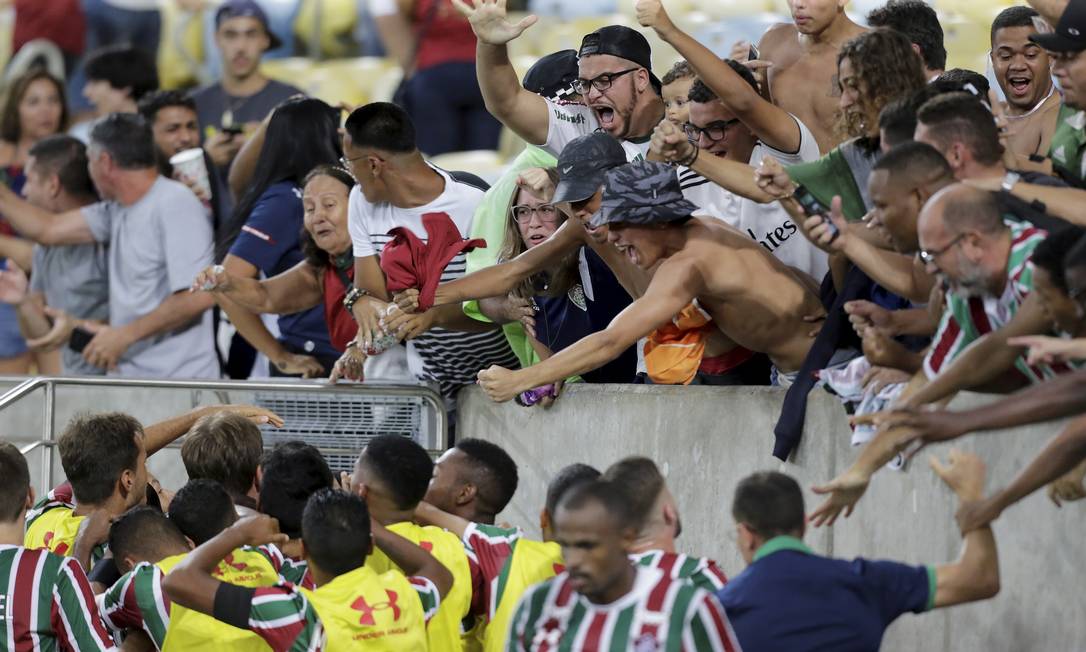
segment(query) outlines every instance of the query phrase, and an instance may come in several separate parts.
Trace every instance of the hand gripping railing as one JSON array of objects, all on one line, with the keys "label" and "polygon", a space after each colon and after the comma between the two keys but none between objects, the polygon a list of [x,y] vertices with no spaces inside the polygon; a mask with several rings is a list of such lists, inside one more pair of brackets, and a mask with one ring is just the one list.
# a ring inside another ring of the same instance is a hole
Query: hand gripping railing
[{"label": "hand gripping railing", "polygon": [[[42,448],[41,477],[48,488],[53,486],[54,448],[56,444],[57,387],[85,387],[149,389],[201,390],[215,392],[220,403],[231,403],[230,391],[256,394],[256,403],[277,411],[293,411],[297,408],[312,408],[301,420],[318,415],[320,422],[312,434],[313,443],[329,460],[355,458],[360,447],[357,442],[380,433],[385,423],[393,423],[395,434],[417,436],[423,422],[421,413],[414,419],[402,419],[403,413],[415,400],[433,412],[433,420],[426,420],[428,439],[424,444],[434,454],[446,449],[448,440],[448,421],[442,396],[431,386],[424,384],[398,384],[370,381],[360,385],[331,385],[315,382],[283,381],[161,380],[144,380],[101,377],[37,377],[27,379],[0,396],[0,412],[40,389],[44,392],[40,439],[24,445],[20,450],[25,455]],[[305,432],[294,436],[276,437],[275,431],[265,429],[265,445],[286,438],[310,439]],[[383,422],[373,415],[383,409],[387,412],[397,412],[401,418]],[[345,436],[352,439],[352,446],[328,445]],[[365,430],[354,426],[361,418],[370,420]],[[284,414],[289,429],[291,416]],[[299,395],[296,400],[290,394]]]}]

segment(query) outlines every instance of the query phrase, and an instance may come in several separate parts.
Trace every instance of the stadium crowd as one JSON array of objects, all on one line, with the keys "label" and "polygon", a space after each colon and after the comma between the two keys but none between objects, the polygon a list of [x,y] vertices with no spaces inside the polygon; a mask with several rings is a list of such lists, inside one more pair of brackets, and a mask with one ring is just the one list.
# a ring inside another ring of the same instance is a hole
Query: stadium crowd
[{"label": "stadium crowd", "polygon": [[[807,397],[817,387],[836,395],[853,418],[856,461],[816,490],[824,502],[808,510],[798,483],[785,473],[739,469],[731,514],[744,570],[681,553],[681,507],[653,459],[625,456],[603,470],[573,463],[551,478],[536,528],[497,522],[518,488],[518,464],[503,447],[462,432],[436,461],[408,436],[379,435],[360,450],[352,473],[335,476],[317,448],[298,440],[266,448],[261,429],[283,425],[274,412],[245,405],[208,407],[148,426],[120,412],[83,415],[69,423],[56,444],[67,481],[38,498],[19,448],[0,441],[0,572],[3,649],[546,650],[875,650],[897,616],[992,598],[1001,588],[992,520],[1042,487],[1056,503],[1086,498],[1086,416],[1071,421],[1008,486],[985,495],[985,461],[957,449],[930,464],[959,502],[960,557],[927,565],[820,557],[802,542],[808,527],[830,526],[854,510],[878,469],[901,466],[925,446],[972,433],[1081,415],[1086,408],[1086,215],[1086,0],[1036,0],[998,12],[989,28],[995,88],[978,71],[949,69],[939,15],[921,0],[891,0],[857,24],[838,0],[789,0],[793,21],[771,27],[757,46],[738,42],[726,60],[675,23],[666,0],[635,0],[638,29],[613,24],[584,35],[578,49],[549,53],[519,76],[509,49],[538,19],[508,13],[505,0],[372,4],[377,32],[408,74],[395,101],[336,107],[262,74],[261,57],[282,44],[255,0],[227,0],[208,10],[223,66],[216,81],[191,93],[160,89],[156,59],[134,39],[69,60],[91,118],[72,126],[66,82],[39,66],[11,79],[0,112],[0,372],[189,379],[275,375],[355,383],[371,378],[425,380],[438,386],[453,425],[458,391],[477,383],[491,399],[545,411],[571,383],[780,386],[785,392],[771,453],[786,461],[803,436]],[[495,180],[434,165],[432,154],[495,145],[503,127],[527,145]],[[178,439],[188,482],[174,493],[149,476],[146,459]],[[1007,395],[981,409],[951,412],[945,404],[964,389]],[[647,33],[683,58],[659,78]]]}]

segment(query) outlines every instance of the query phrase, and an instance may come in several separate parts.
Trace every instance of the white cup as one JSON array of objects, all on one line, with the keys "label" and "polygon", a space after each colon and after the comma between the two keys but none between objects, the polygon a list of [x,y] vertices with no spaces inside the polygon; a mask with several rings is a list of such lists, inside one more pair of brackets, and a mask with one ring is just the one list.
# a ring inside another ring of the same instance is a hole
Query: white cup
[{"label": "white cup", "polygon": [[206,197],[210,198],[211,194],[208,171],[205,162],[203,149],[198,147],[181,151],[170,158],[169,162],[173,168],[175,173],[180,173],[192,180],[202,190]]}]

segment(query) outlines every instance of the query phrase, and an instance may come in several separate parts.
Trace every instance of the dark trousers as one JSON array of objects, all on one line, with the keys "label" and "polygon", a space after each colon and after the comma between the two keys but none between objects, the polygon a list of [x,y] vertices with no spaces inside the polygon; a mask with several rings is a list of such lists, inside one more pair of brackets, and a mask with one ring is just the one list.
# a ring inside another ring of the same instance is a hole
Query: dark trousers
[{"label": "dark trousers", "polygon": [[501,124],[486,111],[477,80],[475,64],[470,62],[450,62],[419,71],[408,81],[404,99],[416,129],[418,148],[428,156],[449,152],[497,149]]}]

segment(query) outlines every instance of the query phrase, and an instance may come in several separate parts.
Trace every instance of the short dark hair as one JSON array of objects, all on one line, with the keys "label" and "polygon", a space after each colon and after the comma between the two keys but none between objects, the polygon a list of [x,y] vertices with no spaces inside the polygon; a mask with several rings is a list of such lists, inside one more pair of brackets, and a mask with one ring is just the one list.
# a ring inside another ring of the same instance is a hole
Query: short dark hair
[{"label": "short dark hair", "polygon": [[0,139],[16,144],[20,140],[22,127],[19,111],[19,106],[31,85],[36,81],[45,80],[53,84],[58,96],[61,112],[58,132],[64,132],[68,129],[69,114],[64,83],[46,70],[38,67],[34,67],[9,83],[4,98],[3,107],[0,111]]},{"label": "short dark hair", "polygon": [[878,159],[872,169],[887,171],[895,182],[912,183],[919,181],[919,177],[953,180],[953,171],[946,159],[940,152],[929,144],[911,140],[893,147]]},{"label": "short dark hair", "polygon": [[168,510],[169,519],[196,545],[201,545],[232,525],[237,519],[236,509],[230,496],[222,485],[211,480],[189,480],[171,500]]},{"label": "short dark hair", "polygon": [[87,505],[100,504],[112,496],[123,471],[136,469],[140,450],[135,438],[143,436],[143,426],[134,418],[126,414],[114,413],[77,415],[61,434],[58,443],[62,466],[76,500]]},{"label": "short dark hair", "polygon": [[197,113],[195,100],[190,95],[177,90],[155,90],[142,97],[138,103],[138,111],[149,123],[153,124],[160,110],[171,107],[181,107]]},{"label": "short dark hair", "polygon": [[218,482],[234,497],[246,495],[254,485],[263,452],[262,435],[257,425],[248,419],[235,413],[220,412],[200,418],[186,436],[181,448],[181,458],[190,479],[206,479]]},{"label": "short dark hair", "polygon": [[369,147],[393,153],[410,153],[417,149],[415,128],[409,115],[400,106],[387,102],[374,102],[355,109],[346,120],[344,127],[356,147]]},{"label": "short dark hair", "polygon": [[976,161],[982,165],[992,165],[1000,162],[1003,152],[1003,148],[999,141],[999,134],[992,113],[977,97],[964,92],[942,94],[926,102],[918,111],[918,122],[926,126],[933,137],[943,144],[958,140],[968,147]]},{"label": "short dark hair", "polygon": [[1063,264],[1064,277],[1066,280],[1066,273],[1071,270],[1086,268],[1086,237],[1079,237],[1064,257]]},{"label": "short dark hair", "polygon": [[113,113],[98,121],[92,129],[90,137],[91,145],[99,147],[108,153],[118,167],[130,170],[152,168],[156,167],[156,161],[152,130],[149,123],[139,114]]},{"label": "short dark hair", "polygon": [[319,450],[303,441],[290,441],[278,445],[264,456],[259,496],[260,511],[279,520],[279,530],[293,539],[300,539],[302,532],[302,516],[309,497],[319,490],[333,487],[333,474]]},{"label": "short dark hair", "polygon": [[986,102],[990,88],[990,84],[987,78],[982,74],[972,70],[961,68],[954,68],[943,72],[933,81],[938,82],[945,82],[953,84],[959,89],[973,94],[967,87],[967,85],[972,85],[976,92],[974,96],[981,100]]},{"label": "short dark hair", "polygon": [[[720,99],[700,78],[696,79],[687,96],[689,102],[708,103]],[[758,83],[752,72],[749,68],[742,64],[730,59],[724,61],[747,83],[756,91],[759,91]]]},{"label": "short dark hair", "polygon": [[870,12],[867,16],[867,22],[872,27],[888,27],[903,33],[915,44],[919,47],[925,66],[931,70],[941,70],[946,66],[947,52],[944,45],[944,33],[935,10],[926,3],[919,0],[890,0],[885,5]]},{"label": "short dark hair", "polygon": [[637,529],[639,518],[618,486],[599,477],[598,479],[582,483],[570,488],[558,503],[558,510],[572,511],[581,509],[593,502],[600,504],[608,515],[613,518],[615,523],[622,529],[630,528]]},{"label": "short dark hair", "polygon": [[338,576],[363,566],[371,548],[370,515],[365,501],[356,495],[347,492],[325,489],[317,492],[310,497],[304,510],[302,522],[302,537],[308,555],[322,571]]},{"label": "short dark hair", "polygon": [[794,535],[803,531],[805,520],[805,507],[801,488],[793,478],[780,472],[770,471],[756,473],[743,479],[737,486],[732,505],[733,518],[766,540],[783,535]]},{"label": "short dark hair", "polygon": [[878,122],[884,144],[893,146],[913,140],[917,123],[916,110],[909,98],[898,98],[888,103],[880,112]]},{"label": "short dark hair", "polygon": [[661,79],[661,85],[664,86],[683,79],[695,78],[696,74],[688,62],[684,60],[680,60],[673,65]]},{"label": "short dark hair", "polygon": [[502,447],[489,441],[472,438],[467,438],[457,441],[455,448],[464,454],[473,472],[472,482],[477,486],[477,496],[484,510],[496,515],[504,509],[515,494],[518,484],[518,471],[516,463]]},{"label": "short dark hair", "polygon": [[93,81],[100,80],[108,82],[112,88],[119,90],[129,89],[132,100],[137,102],[147,93],[160,87],[156,63],[154,57],[142,49],[130,46],[111,46],[91,52],[83,66],[87,79]]},{"label": "short dark hair", "polygon": [[1066,294],[1068,290],[1065,262],[1078,243],[1083,241],[1083,236],[1086,232],[1083,228],[1071,225],[1049,232],[1048,236],[1036,247],[1030,257],[1030,261],[1034,266],[1047,272],[1054,285]]},{"label": "short dark hair", "polygon": [[646,457],[632,456],[615,463],[604,472],[603,478],[614,485],[625,497],[634,520],[634,526],[640,530],[650,519],[653,508],[666,485],[665,480],[654,461]]},{"label": "short dark hair", "polygon": [[0,523],[12,523],[19,519],[25,507],[30,488],[30,481],[28,465],[23,455],[15,445],[6,441],[0,441]]},{"label": "short dark hair", "polygon": [[553,517],[559,502],[569,490],[581,484],[597,480],[601,475],[600,471],[590,465],[576,463],[567,466],[560,470],[551,480],[548,485],[545,501],[545,510]]},{"label": "short dark hair", "polygon": [[1009,7],[1003,10],[996,16],[991,25],[990,32],[990,43],[994,48],[996,37],[996,33],[1000,30],[1005,28],[1020,27],[1026,27],[1033,28],[1034,24],[1033,19],[1039,15],[1037,11],[1031,7],[1026,5]]},{"label": "short dark hair", "polygon": [[109,548],[115,560],[121,560],[129,556],[142,561],[158,562],[162,557],[161,553],[171,543],[178,547],[187,547],[185,536],[175,523],[158,509],[146,506],[137,506],[117,518],[110,527],[109,536]]},{"label": "short dark hair", "polygon": [[376,475],[381,483],[390,493],[399,509],[406,510],[415,508],[425,495],[433,473],[433,462],[424,448],[416,442],[408,437],[400,435],[383,435],[370,440],[362,453],[362,460],[366,467]]},{"label": "short dark hair", "polygon": [[40,140],[29,149],[28,155],[34,158],[38,172],[47,175],[56,174],[62,189],[69,195],[76,198],[97,199],[97,191],[88,172],[86,147],[79,139],[66,135],[54,135]]}]

